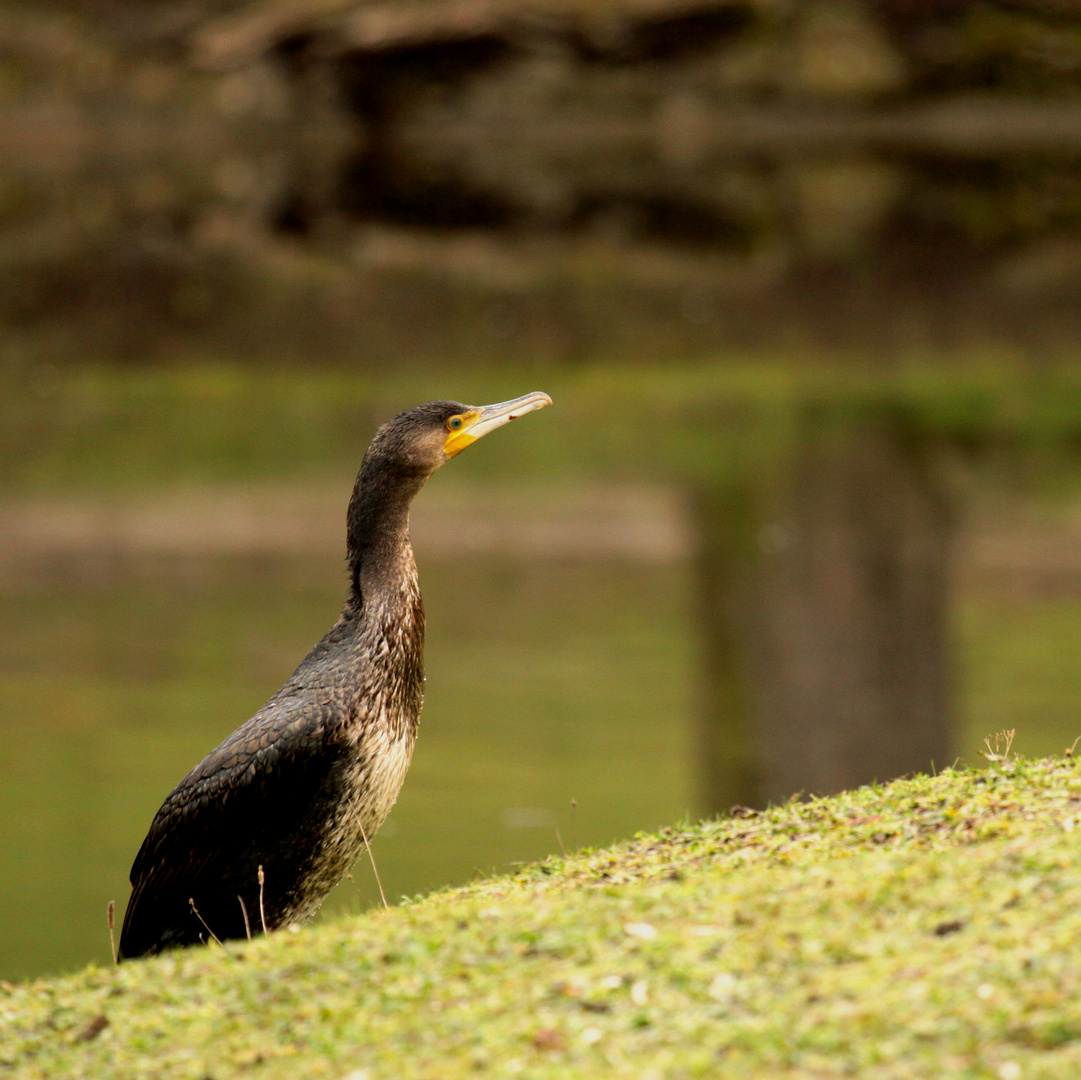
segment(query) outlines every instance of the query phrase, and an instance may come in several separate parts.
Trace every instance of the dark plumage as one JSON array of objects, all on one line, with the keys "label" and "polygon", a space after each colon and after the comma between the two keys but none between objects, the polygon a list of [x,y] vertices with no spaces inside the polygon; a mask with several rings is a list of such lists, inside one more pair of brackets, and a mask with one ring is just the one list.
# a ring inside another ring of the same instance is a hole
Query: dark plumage
[{"label": "dark plumage", "polygon": [[513,401],[477,409],[454,402],[432,402],[402,413],[379,429],[362,462],[346,516],[350,591],[340,618],[269,702],[206,757],[173,790],[156,815],[131,870],[132,891],[121,935],[120,955],[128,959],[210,939],[239,938],[280,927],[310,918],[382,823],[396,799],[412,754],[422,700],[423,609],[408,531],[409,503],[431,473],[470,443],[516,416],[551,403],[545,394],[531,394]]}]

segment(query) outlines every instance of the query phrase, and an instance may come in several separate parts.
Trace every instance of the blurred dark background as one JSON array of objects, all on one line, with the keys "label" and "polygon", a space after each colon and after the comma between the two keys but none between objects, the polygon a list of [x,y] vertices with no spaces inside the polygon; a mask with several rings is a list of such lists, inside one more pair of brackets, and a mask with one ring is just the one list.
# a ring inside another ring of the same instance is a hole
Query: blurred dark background
[{"label": "blurred dark background", "polygon": [[[1081,14],[1067,0],[536,0],[1,0],[0,5],[0,776],[0,977],[24,977],[108,959],[105,902],[126,900],[126,871],[155,809],[178,777],[267,698],[336,615],[343,592],[343,506],[374,426],[400,409],[437,396],[484,403],[543,388],[557,407],[473,451],[436,478],[416,503],[414,537],[429,614],[428,691],[420,744],[400,802],[374,848],[392,897],[692,817],[979,759],[983,736],[1014,727],[1021,753],[1058,753],[1081,733],[1081,302]],[[378,899],[369,868],[360,865],[326,910],[358,910]]]}]

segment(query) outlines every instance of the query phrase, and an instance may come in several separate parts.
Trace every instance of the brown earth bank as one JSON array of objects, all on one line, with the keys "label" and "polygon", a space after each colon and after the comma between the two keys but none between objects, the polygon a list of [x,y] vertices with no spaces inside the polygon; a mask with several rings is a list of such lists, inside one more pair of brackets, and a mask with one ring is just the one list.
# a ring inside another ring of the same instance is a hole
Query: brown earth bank
[{"label": "brown earth bank", "polygon": [[[10,500],[0,504],[0,576],[16,575],[63,562],[69,570],[93,572],[103,559],[154,557],[211,558],[219,557],[310,556],[331,561],[343,551],[344,494],[336,485],[194,488],[142,498],[84,499],[61,497]],[[534,488],[456,485],[451,491],[426,491],[412,513],[411,530],[418,557],[520,556],[524,558],[617,559],[656,563],[682,562],[692,556],[698,545],[683,493],[660,485],[623,485]],[[960,530],[953,557],[959,584],[1023,594],[1081,593],[1081,510],[1068,510],[1051,518],[1022,503],[1005,512],[999,505],[977,507]]]},{"label": "brown earth bank", "polygon": [[[199,490],[157,496],[150,500],[101,502],[60,499],[10,502],[0,509],[0,562],[17,562],[47,555],[108,553],[193,555],[334,554],[344,550],[344,507],[349,493],[328,485],[317,488],[276,487]],[[411,534],[418,553],[437,557],[497,554],[574,557],[623,557],[665,562],[685,557],[691,543],[677,493],[660,487],[642,487],[554,489],[456,489],[451,492],[425,492],[411,514]]]}]

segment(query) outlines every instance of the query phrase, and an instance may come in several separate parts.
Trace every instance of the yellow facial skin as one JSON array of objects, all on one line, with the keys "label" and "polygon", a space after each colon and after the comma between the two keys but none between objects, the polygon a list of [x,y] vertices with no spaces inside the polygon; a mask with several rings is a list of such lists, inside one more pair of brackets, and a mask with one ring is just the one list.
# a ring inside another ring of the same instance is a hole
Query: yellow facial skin
[{"label": "yellow facial skin", "polygon": [[[449,459],[453,457],[477,440],[479,436],[472,434],[470,428],[475,426],[481,412],[480,408],[451,417],[447,423],[448,435],[444,443],[444,450]],[[460,426],[455,425],[460,421]]]},{"label": "yellow facial skin", "polygon": [[448,458],[453,457],[489,432],[527,413],[551,404],[551,398],[543,392],[534,392],[516,399],[480,408],[469,409],[448,419],[446,426],[448,434],[442,446]]}]

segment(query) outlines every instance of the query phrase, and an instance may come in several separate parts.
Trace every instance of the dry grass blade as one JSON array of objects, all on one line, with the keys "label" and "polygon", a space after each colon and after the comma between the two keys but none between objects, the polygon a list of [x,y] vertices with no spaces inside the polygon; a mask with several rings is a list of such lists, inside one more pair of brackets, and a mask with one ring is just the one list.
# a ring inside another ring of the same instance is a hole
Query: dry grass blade
[{"label": "dry grass blade", "polygon": [[264,894],[265,878],[264,867],[260,864],[258,868],[259,900],[259,908],[262,931],[264,935],[268,934],[265,914]]},{"label": "dry grass blade", "polygon": [[199,920],[213,940],[224,949],[223,943],[212,930],[203,918],[196,906],[193,898],[189,898],[189,904],[192,911]]},{"label": "dry grass blade", "polygon": [[252,938],[251,928],[246,906],[242,897],[238,893],[237,898],[241,908],[245,926],[246,935],[246,939],[250,941]]},{"label": "dry grass blade", "polygon": [[368,854],[372,867],[376,882],[384,908],[389,909],[389,905],[387,902],[371,847],[366,832],[362,823],[360,826],[364,844]]},{"label": "dry grass blade", "polygon": [[118,955],[116,947],[114,929],[115,931],[115,900],[109,900],[107,908],[107,920],[110,942],[111,953],[114,965],[118,965]]}]

